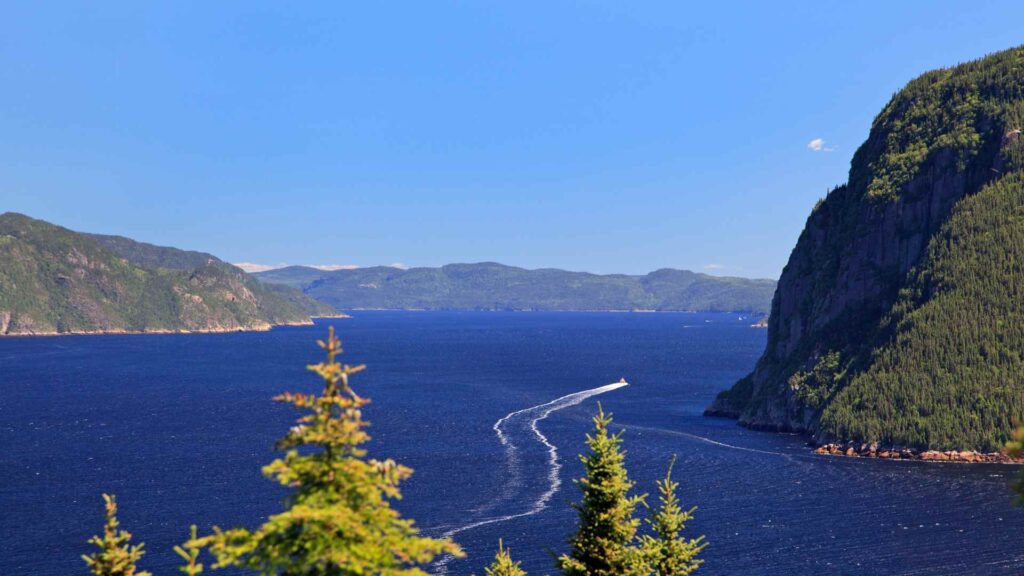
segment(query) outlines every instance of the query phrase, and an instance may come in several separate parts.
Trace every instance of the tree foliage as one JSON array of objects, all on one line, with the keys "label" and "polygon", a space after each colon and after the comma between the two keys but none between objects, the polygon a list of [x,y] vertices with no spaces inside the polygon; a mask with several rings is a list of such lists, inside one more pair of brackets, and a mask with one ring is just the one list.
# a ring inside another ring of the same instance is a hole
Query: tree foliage
[{"label": "tree foliage", "polygon": [[781,278],[765,351],[755,371],[717,399],[712,412],[737,415],[743,422],[807,430],[818,442],[851,441],[917,449],[998,451],[1006,444],[1014,422],[1024,420],[1024,140],[1024,46],[955,66],[926,73],[895,94],[874,121],[869,136],[853,157],[848,183],[834,189],[812,212]]},{"label": "tree foliage", "polygon": [[499,539],[499,548],[494,560],[491,565],[485,568],[485,572],[486,576],[526,576],[526,572],[520,567],[520,562],[514,561],[511,557],[509,550],[503,546],[503,544]]},{"label": "tree foliage", "polygon": [[327,340],[318,342],[326,351],[326,361],[308,367],[323,379],[323,391],[319,396],[302,393],[286,393],[275,398],[305,413],[277,445],[287,453],[264,468],[264,475],[293,490],[286,502],[286,511],[273,516],[255,531],[243,528],[220,530],[193,543],[211,550],[217,561],[214,567],[234,566],[248,568],[264,575],[301,576],[423,576],[421,567],[442,554],[462,555],[460,548],[452,542],[420,536],[412,520],[402,518],[389,502],[400,497],[399,483],[411,475],[411,470],[392,461],[367,459],[363,444],[369,440],[361,410],[369,402],[350,387],[348,378],[365,368],[338,363],[341,346],[332,329]]},{"label": "tree foliage", "polygon": [[595,427],[585,440],[591,452],[580,456],[585,468],[585,476],[575,481],[582,493],[582,502],[573,505],[577,511],[579,523],[577,533],[569,540],[571,552],[558,558],[557,565],[566,576],[624,576],[647,574],[646,562],[635,540],[640,521],[634,517],[635,510],[644,500],[646,495],[630,495],[635,483],[629,477],[624,461],[625,453],[622,449],[622,432],[611,434],[608,428],[612,421],[611,415],[605,414],[599,404],[599,412],[593,419]]},{"label": "tree foliage", "polygon": [[[1024,457],[1024,426],[1017,429],[1013,435],[1012,441],[1007,444],[1006,453],[1012,457],[1019,458]],[[1023,469],[1011,487],[1014,491],[1018,493],[1017,504],[1024,507],[1024,471]]]},{"label": "tree foliage", "polygon": [[813,408],[818,408],[830,397],[843,377],[843,372],[840,366],[841,355],[834,351],[825,354],[818,360],[810,371],[799,371],[793,374],[788,381],[790,388],[794,391],[797,398],[804,404]]},{"label": "tree foliage", "polygon": [[333,310],[290,288],[269,288],[236,267],[208,255],[149,245],[122,238],[100,237],[79,233],[16,213],[4,213],[0,215],[0,335],[94,331],[191,331],[253,329],[280,323],[308,322],[311,314],[326,314]]},{"label": "tree foliage", "polygon": [[660,505],[647,520],[654,534],[643,536],[642,548],[653,573],[658,576],[687,576],[695,572],[702,562],[697,556],[707,546],[703,536],[693,539],[685,539],[681,534],[687,522],[691,521],[696,508],[683,511],[676,494],[679,484],[671,479],[673,465],[674,457],[665,478],[658,483]]},{"label": "tree foliage", "polygon": [[100,550],[91,554],[81,556],[94,576],[152,576],[148,571],[138,571],[136,564],[144,554],[143,544],[130,544],[132,537],[131,533],[120,529],[117,517],[117,506],[115,496],[104,494],[106,520],[103,537],[95,536],[88,541]]},{"label": "tree foliage", "polygon": [[198,561],[201,549],[198,545],[197,527],[193,524],[190,529],[190,538],[185,544],[176,546],[173,549],[178,556],[182,558],[185,562],[184,566],[179,567],[179,571],[189,576],[197,576],[203,572],[204,568],[203,564]]},{"label": "tree foliage", "polygon": [[821,428],[834,437],[942,449],[972,448],[995,452],[1004,446],[1016,422],[1024,418],[1024,254],[1024,173],[1011,173],[981,189],[978,193],[961,201],[933,239],[923,262],[915,271],[886,321],[891,333],[872,353],[870,365],[849,379],[822,413]]}]

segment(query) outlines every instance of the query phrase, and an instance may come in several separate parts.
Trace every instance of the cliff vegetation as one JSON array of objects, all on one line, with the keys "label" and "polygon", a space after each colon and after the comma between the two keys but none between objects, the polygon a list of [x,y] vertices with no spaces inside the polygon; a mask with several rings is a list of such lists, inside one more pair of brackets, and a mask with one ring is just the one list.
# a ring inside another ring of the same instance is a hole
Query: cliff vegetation
[{"label": "cliff vegetation", "polygon": [[772,304],[767,349],[753,372],[717,398],[707,413],[734,417],[754,428],[808,432],[819,443],[848,442],[923,450],[957,450],[998,451],[1007,441],[1015,423],[1024,420],[1024,208],[1021,129],[1024,125],[1024,48],[1015,48],[958,66],[926,73],[897,92],[874,121],[868,139],[853,156],[848,183],[833,190],[812,212],[783,273]]}]

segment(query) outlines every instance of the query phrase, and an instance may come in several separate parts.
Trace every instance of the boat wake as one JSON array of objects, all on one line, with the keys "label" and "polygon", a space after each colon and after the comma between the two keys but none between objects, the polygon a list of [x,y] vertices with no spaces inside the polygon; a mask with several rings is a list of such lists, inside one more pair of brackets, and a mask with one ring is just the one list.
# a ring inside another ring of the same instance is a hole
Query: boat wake
[{"label": "boat wake", "polygon": [[716,446],[729,449],[748,452],[781,457],[792,461],[792,455],[786,453],[759,449],[740,446],[719,441],[706,437],[682,431],[663,428],[628,424],[615,424],[618,428],[633,430],[641,430],[675,436],[679,436]]},{"label": "boat wake", "polygon": [[[527,509],[515,513],[484,518],[449,529],[441,533],[441,537],[447,538],[478,527],[503,522],[536,514],[545,509],[553,496],[559,491],[561,484],[560,472],[562,465],[559,459],[557,447],[541,432],[538,423],[552,413],[581,403],[589,398],[627,386],[623,381],[566,395],[546,403],[512,412],[499,419],[492,428],[505,451],[505,481],[499,497],[494,499],[486,506],[476,510],[477,514],[483,514],[515,499],[524,485],[521,454],[528,448],[527,441],[531,436],[541,445],[546,454],[548,468],[546,489],[534,499]],[[447,564],[454,558],[446,556],[433,564],[434,574],[445,574]]]}]

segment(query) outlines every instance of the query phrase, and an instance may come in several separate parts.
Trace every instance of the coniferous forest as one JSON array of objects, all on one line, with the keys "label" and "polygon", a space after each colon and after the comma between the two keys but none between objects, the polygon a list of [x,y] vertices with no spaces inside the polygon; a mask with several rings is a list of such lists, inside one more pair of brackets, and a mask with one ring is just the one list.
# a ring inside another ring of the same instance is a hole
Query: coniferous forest
[{"label": "coniferous forest", "polygon": [[1005,446],[1016,423],[1024,421],[1024,239],[1024,139],[1024,48],[1015,48],[964,64],[926,73],[897,93],[874,121],[869,137],[853,157],[848,183],[833,190],[813,211],[784,271],[774,300],[767,349],[752,374],[718,397],[708,413],[737,417],[751,427],[809,432],[818,443],[853,441],[885,447],[993,452]]}]

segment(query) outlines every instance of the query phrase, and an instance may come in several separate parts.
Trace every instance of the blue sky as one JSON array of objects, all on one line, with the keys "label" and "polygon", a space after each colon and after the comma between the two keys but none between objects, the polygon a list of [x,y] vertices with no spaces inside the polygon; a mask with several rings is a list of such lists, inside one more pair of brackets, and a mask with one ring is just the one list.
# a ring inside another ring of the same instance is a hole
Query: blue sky
[{"label": "blue sky", "polygon": [[247,3],[7,5],[0,31],[0,211],[19,211],[78,230],[120,234],[150,242],[208,251],[233,262],[433,265],[490,260],[523,266],[634,273],[670,266],[730,275],[777,277],[812,206],[830,187],[845,181],[850,157],[893,92],[919,73],[1024,43],[1024,3],[1016,2],[633,2],[557,2]]}]

